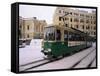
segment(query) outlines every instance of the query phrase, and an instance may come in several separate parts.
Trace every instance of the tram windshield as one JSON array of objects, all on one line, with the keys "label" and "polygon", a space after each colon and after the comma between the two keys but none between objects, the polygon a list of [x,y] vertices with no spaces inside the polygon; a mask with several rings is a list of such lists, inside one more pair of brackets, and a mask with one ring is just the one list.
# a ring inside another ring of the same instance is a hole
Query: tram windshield
[{"label": "tram windshield", "polygon": [[47,40],[55,40],[55,31],[54,27],[46,27],[44,31],[44,39]]}]

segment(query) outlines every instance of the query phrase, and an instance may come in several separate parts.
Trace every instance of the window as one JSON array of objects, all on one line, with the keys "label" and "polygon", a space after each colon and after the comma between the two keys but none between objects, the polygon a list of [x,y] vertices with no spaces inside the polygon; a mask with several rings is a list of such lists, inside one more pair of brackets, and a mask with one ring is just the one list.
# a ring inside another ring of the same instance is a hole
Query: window
[{"label": "window", "polygon": [[87,16],[86,14],[86,18],[89,18],[88,14]]},{"label": "window", "polygon": [[91,17],[92,19],[92,16]]},{"label": "window", "polygon": [[78,28],[78,25],[76,25],[76,28]]},{"label": "window", "polygon": [[68,24],[65,24],[65,27],[68,27]]},{"label": "window", "polygon": [[84,21],[84,19],[80,19],[80,22],[83,23]]},{"label": "window", "polygon": [[27,38],[29,38],[29,34],[27,34]]},{"label": "window", "polygon": [[88,28],[89,29],[90,29],[89,25]]},{"label": "window", "polygon": [[96,27],[94,25],[94,30],[96,30]]},{"label": "window", "polygon": [[56,30],[56,40],[61,40],[61,34],[60,30]]},{"label": "window", "polygon": [[27,25],[27,30],[29,30],[29,25]]},{"label": "window", "polygon": [[70,12],[70,15],[72,15],[72,12]]},{"label": "window", "polygon": [[96,32],[94,32],[94,35],[96,35]]},{"label": "window", "polygon": [[84,29],[84,25],[82,25],[82,29]]},{"label": "window", "polygon": [[58,24],[61,25],[61,23]]},{"label": "window", "polygon": [[45,38],[43,39],[48,40],[55,40],[55,32],[53,27],[48,27],[46,28],[45,28],[44,32]]},{"label": "window", "polygon": [[65,20],[69,20],[69,18],[65,18]]},{"label": "window", "polygon": [[81,17],[84,17],[84,14],[80,14]]},{"label": "window", "polygon": [[91,23],[92,25],[92,20]]},{"label": "window", "polygon": [[73,41],[74,39],[74,35],[71,31],[70,33],[69,31],[68,38],[69,41]]},{"label": "window", "polygon": [[68,33],[65,29],[64,34],[64,41],[67,41],[68,39]]},{"label": "window", "polygon": [[71,32],[69,32],[68,39],[70,41],[77,41],[77,37],[76,39],[77,35]]},{"label": "window", "polygon": [[59,21],[63,20],[62,19],[62,17],[59,17]]},{"label": "window", "polygon": [[94,21],[94,24],[96,24],[96,21]]},{"label": "window", "polygon": [[59,10],[59,13],[61,13],[61,10]]},{"label": "window", "polygon": [[88,26],[86,26],[86,29],[90,29],[90,27]]},{"label": "window", "polygon": [[71,41],[84,41],[84,37],[82,35],[70,32],[69,31],[68,40]]},{"label": "window", "polygon": [[78,13],[74,13],[75,17],[76,16],[80,15]]},{"label": "window", "polygon": [[72,18],[70,18],[71,23],[72,22]]},{"label": "window", "polygon": [[74,21],[75,22],[79,22],[79,19],[75,18]]},{"label": "window", "polygon": [[91,28],[92,30],[92,25]]},{"label": "window", "polygon": [[86,20],[86,23],[89,23],[89,20]]}]

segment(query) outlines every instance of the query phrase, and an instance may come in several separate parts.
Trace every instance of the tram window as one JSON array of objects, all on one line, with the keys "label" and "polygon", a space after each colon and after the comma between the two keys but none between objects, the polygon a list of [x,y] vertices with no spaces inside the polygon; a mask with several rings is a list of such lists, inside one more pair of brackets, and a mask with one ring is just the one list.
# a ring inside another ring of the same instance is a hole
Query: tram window
[{"label": "tram window", "polygon": [[55,35],[54,28],[47,28],[45,29],[44,38],[46,40],[55,40]]},{"label": "tram window", "polygon": [[64,41],[67,41],[68,39],[68,32],[66,31],[64,31]]},{"label": "tram window", "polygon": [[77,34],[76,40],[79,41],[84,41],[84,36],[83,36],[79,34]]},{"label": "tram window", "polygon": [[48,35],[49,39],[50,40],[54,40],[54,33],[49,33],[49,37]]},{"label": "tram window", "polygon": [[79,34],[77,34],[70,32],[68,36],[68,40],[71,41],[84,41],[84,37]]},{"label": "tram window", "polygon": [[83,38],[80,34],[79,39],[79,41],[83,41]]},{"label": "tram window", "polygon": [[45,40],[55,40],[55,34],[53,33],[46,33],[45,38]]},{"label": "tram window", "polygon": [[69,41],[73,41],[75,37],[74,38],[74,34],[71,32],[69,32],[68,39]]},{"label": "tram window", "polygon": [[60,30],[57,30],[56,33],[56,40],[61,40],[61,34]]},{"label": "tram window", "polygon": [[84,37],[79,34],[77,34],[76,40],[79,41],[83,41],[84,39]]},{"label": "tram window", "polygon": [[79,41],[79,37],[80,37],[77,33],[75,37],[76,41]]}]

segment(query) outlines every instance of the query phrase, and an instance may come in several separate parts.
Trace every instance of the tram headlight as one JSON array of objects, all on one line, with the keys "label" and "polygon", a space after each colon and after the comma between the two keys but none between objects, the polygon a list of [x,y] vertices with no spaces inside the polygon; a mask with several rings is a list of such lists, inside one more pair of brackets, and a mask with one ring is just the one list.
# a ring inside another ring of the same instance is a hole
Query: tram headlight
[{"label": "tram headlight", "polygon": [[48,52],[51,52],[51,49],[49,47]]}]

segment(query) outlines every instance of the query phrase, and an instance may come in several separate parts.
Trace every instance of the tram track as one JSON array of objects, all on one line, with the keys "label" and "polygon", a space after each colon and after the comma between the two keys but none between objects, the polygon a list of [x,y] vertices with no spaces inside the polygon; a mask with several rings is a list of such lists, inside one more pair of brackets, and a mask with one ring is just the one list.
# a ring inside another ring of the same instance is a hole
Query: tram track
[{"label": "tram track", "polygon": [[[94,48],[92,51],[88,53],[88,54],[78,61],[72,65],[69,69],[73,69],[74,68],[78,65],[86,58],[92,53],[96,50]],[[94,59],[89,63],[87,67],[90,67],[92,63],[95,59],[95,56]]]},{"label": "tram track", "polygon": [[44,60],[45,59],[42,59],[38,60],[28,63],[20,65],[19,67],[27,66],[28,65],[39,62]]},{"label": "tram track", "polygon": [[27,64],[22,65],[19,67],[20,71],[25,71],[29,69],[35,68],[43,65],[49,62],[47,59],[40,59],[42,60],[38,60]]},{"label": "tram track", "polygon": [[[57,58],[59,59],[54,59],[50,60],[46,59],[39,60],[28,64],[22,65],[20,67],[21,71],[20,69],[21,72],[26,71],[30,69],[36,68],[49,63],[62,59],[63,58]],[[33,63],[34,63],[34,64],[33,65]],[[29,67],[30,66],[32,67]],[[27,67],[27,68],[26,69],[26,67]]]},{"label": "tram track", "polygon": [[[63,58],[57,58],[59,59],[55,59],[51,61],[47,59],[43,59],[29,63],[28,64],[20,65],[20,67],[21,71],[20,69],[21,72],[31,70],[29,69],[33,69],[44,65],[61,59]],[[72,69],[76,66],[83,60],[89,56],[95,49],[91,49],[93,50],[90,52],[78,61],[75,63],[69,68],[66,69]],[[88,65],[87,67],[90,67],[93,62],[95,59],[95,57]]]},{"label": "tram track", "polygon": [[94,59],[88,64],[87,68],[91,68],[92,63],[95,61],[96,57],[94,57]]}]

